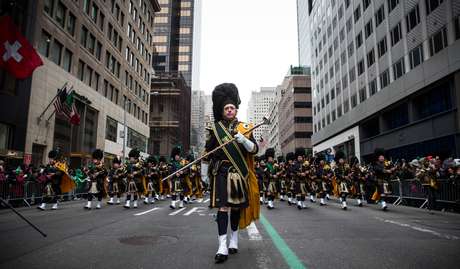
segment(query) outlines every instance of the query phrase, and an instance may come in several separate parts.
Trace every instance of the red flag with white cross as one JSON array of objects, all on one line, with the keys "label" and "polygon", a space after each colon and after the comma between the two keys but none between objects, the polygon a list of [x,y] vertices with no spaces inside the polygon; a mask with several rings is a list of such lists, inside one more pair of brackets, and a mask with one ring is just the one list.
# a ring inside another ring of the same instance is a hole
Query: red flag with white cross
[{"label": "red flag with white cross", "polygon": [[40,57],[32,46],[21,33],[14,23],[10,16],[2,16],[0,19],[0,67],[6,70],[17,79],[24,79],[32,75],[33,71],[39,66],[44,65]]}]

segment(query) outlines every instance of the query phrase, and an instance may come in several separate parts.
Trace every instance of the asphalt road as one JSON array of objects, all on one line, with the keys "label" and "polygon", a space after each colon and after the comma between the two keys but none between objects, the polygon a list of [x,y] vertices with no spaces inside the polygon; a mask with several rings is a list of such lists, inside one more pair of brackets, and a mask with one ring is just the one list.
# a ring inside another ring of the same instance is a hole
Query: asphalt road
[{"label": "asphalt road", "polygon": [[339,204],[331,201],[328,206],[321,207],[317,204],[308,203],[309,208],[301,211],[277,201],[275,210],[262,209],[262,218],[249,228],[240,232],[239,253],[232,256],[223,265],[215,265],[213,260],[217,247],[217,227],[214,220],[215,211],[207,208],[208,203],[194,203],[181,210],[170,210],[168,201],[161,201],[153,205],[141,205],[136,209],[127,210],[119,206],[104,206],[101,210],[83,210],[84,201],[74,201],[61,204],[60,210],[41,212],[34,208],[20,208],[22,213],[47,233],[48,237],[44,238],[9,210],[0,210],[0,268],[184,268],[341,268],[457,268],[460,263],[460,215],[440,212],[430,215],[427,211],[414,208],[389,206],[389,212],[383,212],[375,205],[365,205],[362,209],[351,205],[347,211],[341,210]]}]

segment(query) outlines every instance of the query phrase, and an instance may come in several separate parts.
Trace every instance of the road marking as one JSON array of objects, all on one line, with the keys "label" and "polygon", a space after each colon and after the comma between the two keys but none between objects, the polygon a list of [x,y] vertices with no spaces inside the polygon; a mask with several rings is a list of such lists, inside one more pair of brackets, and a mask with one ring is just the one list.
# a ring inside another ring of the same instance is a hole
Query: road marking
[{"label": "road marking", "polygon": [[394,224],[399,226],[409,228],[418,231],[431,234],[438,237],[445,239],[452,240],[459,240],[460,238],[456,236],[452,235],[444,234],[428,229],[399,222],[385,219],[378,217],[375,218],[386,223],[389,223]]},{"label": "road marking", "polygon": [[282,255],[285,261],[288,265],[291,268],[300,269],[304,269],[306,268],[300,260],[290,248],[270,223],[264,216],[263,214],[260,214],[260,221],[271,238],[275,245]]},{"label": "road marking", "polygon": [[206,203],[210,201],[209,197],[208,199],[205,200],[201,203]]},{"label": "road marking", "polygon": [[188,216],[195,212],[197,212],[199,215],[203,215],[204,217],[203,211],[207,208],[201,207],[195,207],[191,209],[191,210],[184,214],[184,216]]},{"label": "road marking", "polygon": [[262,237],[257,228],[254,222],[253,222],[246,228],[248,233],[249,239],[250,240],[258,241],[262,240]]},{"label": "road marking", "polygon": [[134,216],[138,216],[143,215],[156,210],[161,209],[157,207],[155,207],[155,208],[142,212],[135,214],[134,215]]},{"label": "road marking", "polygon": [[187,207],[183,207],[185,208],[182,208],[169,214],[171,216],[177,215],[179,213],[185,210]]}]

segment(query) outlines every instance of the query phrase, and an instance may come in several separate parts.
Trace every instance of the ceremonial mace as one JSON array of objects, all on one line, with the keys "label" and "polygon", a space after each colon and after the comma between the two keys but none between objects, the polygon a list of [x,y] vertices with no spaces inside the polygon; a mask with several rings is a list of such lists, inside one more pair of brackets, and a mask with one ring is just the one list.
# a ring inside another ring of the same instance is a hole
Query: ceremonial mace
[{"label": "ceremonial mace", "polygon": [[[206,157],[207,157],[218,150],[235,141],[236,139],[234,136],[233,138],[229,140],[221,145],[213,149],[212,151],[208,152],[204,155],[190,163],[161,180],[164,181],[174,176],[175,174],[180,172],[188,168],[199,161]],[[263,121],[245,132],[242,134],[245,135],[251,132],[255,129],[263,125],[269,124],[270,122],[268,118],[267,117],[263,117]]]},{"label": "ceremonial mace", "polygon": [[6,201],[2,198],[0,198],[0,202],[4,204],[20,217],[31,226],[40,233],[43,237],[47,237],[47,234],[46,234],[42,231],[36,226],[32,223],[20,213],[16,210]]}]

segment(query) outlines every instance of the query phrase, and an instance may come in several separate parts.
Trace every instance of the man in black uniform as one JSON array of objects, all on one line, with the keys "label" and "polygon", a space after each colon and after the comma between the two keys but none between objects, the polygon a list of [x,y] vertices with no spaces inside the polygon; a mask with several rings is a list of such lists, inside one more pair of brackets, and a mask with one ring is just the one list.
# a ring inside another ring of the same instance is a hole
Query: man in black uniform
[{"label": "man in black uniform", "polygon": [[[109,177],[109,195],[110,199],[107,203],[110,205],[116,204],[120,204],[120,199],[124,189],[123,182],[125,175],[125,168],[120,159],[116,157],[116,158],[113,159],[112,163],[112,167],[109,172],[108,179]],[[114,198],[115,194],[117,196],[117,200],[115,202]]]},{"label": "man in black uniform", "polygon": [[41,205],[36,208],[42,210],[46,210],[46,203],[53,203],[52,209],[54,210],[58,209],[58,197],[61,193],[61,189],[60,186],[62,178],[64,174],[61,170],[57,169],[56,164],[61,157],[60,151],[53,149],[48,154],[49,162],[45,169],[44,174],[46,179],[45,183],[45,187],[43,193],[43,199]]},{"label": "man in black uniform", "polygon": [[128,182],[127,191],[126,202],[124,206],[125,208],[129,209],[131,204],[131,197],[133,194],[133,207],[136,208],[138,207],[138,197],[143,193],[144,189],[144,179],[143,166],[139,159],[141,153],[137,149],[133,149],[128,153],[129,159],[129,164],[127,165],[126,172]]},{"label": "man in black uniform", "polygon": [[92,209],[92,201],[95,196],[98,201],[96,206],[96,210],[101,208],[101,202],[103,197],[104,187],[104,181],[107,176],[107,171],[102,161],[103,157],[103,151],[97,148],[92,154],[92,163],[89,164],[89,169],[88,176],[90,181],[88,183],[88,192],[87,196],[88,200],[84,208],[87,209]]},{"label": "man in black uniform", "polygon": [[[230,83],[226,83],[216,86],[212,94],[214,122],[208,134],[205,149],[207,153],[235,137],[235,141],[217,151],[202,162],[201,169],[202,178],[206,181],[209,175],[211,187],[211,207],[218,208],[217,217],[219,246],[215,258],[215,263],[221,263],[227,260],[228,253],[233,254],[238,252],[238,230],[247,227],[253,220],[258,219],[260,207],[258,187],[254,169],[254,160],[253,155],[257,153],[258,147],[252,133],[246,133],[251,127],[250,125],[239,121],[236,117],[238,107],[241,101],[236,86]],[[227,246],[227,231],[229,212],[230,216],[231,235],[229,246]]]}]

